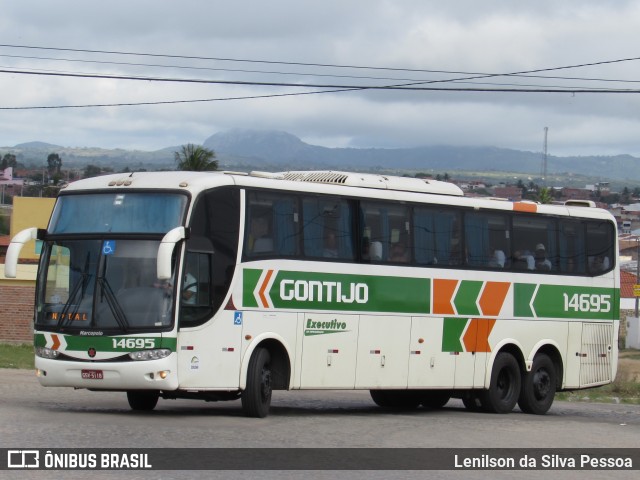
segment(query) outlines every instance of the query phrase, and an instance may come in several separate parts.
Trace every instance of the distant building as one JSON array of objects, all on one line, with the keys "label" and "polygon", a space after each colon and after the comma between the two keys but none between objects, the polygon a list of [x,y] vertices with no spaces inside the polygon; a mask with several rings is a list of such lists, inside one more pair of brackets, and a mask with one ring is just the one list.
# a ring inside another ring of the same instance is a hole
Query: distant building
[{"label": "distant building", "polygon": [[565,187],[561,190],[562,199],[566,200],[590,200],[592,195],[592,191],[588,189],[573,188]]},{"label": "distant building", "polygon": [[[15,235],[22,230],[31,227],[46,228],[54,206],[55,198],[19,197],[14,197],[14,201],[10,227],[11,236]],[[21,251],[21,261],[26,260],[37,261],[40,255],[38,242],[34,241],[29,241]]]},{"label": "distant building", "polygon": [[518,187],[512,186],[502,186],[494,188],[494,196],[496,197],[505,198],[511,201],[518,202],[522,200],[522,189]]},{"label": "distant building", "polygon": [[13,168],[9,167],[3,170],[0,170],[0,185],[14,185],[23,186],[23,179],[13,179]]}]

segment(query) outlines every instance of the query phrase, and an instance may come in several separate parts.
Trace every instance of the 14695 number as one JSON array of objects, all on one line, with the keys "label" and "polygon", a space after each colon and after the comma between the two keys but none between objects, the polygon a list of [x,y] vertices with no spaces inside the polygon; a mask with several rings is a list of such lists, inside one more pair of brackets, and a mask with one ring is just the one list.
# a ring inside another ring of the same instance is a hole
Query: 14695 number
[{"label": "14695 number", "polygon": [[155,347],[155,343],[154,339],[150,338],[119,338],[121,339],[113,338],[113,348],[116,349],[118,348],[123,349],[136,349],[153,348]]},{"label": "14695 number", "polygon": [[572,310],[576,312],[595,312],[606,313],[611,311],[611,295],[605,294],[579,294],[577,293],[570,296],[569,294],[563,292],[564,304],[564,310],[568,311]]}]

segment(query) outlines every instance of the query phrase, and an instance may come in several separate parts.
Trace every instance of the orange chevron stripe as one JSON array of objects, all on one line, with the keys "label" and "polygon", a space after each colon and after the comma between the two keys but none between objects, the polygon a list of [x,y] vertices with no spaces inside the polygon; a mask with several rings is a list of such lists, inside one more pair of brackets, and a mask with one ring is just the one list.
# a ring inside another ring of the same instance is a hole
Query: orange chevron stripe
[{"label": "orange chevron stripe", "polygon": [[433,314],[452,315],[456,315],[452,304],[453,295],[458,284],[458,280],[440,279],[434,279],[433,284]]},{"label": "orange chevron stripe", "polygon": [[465,347],[465,352],[476,352],[476,347],[478,328],[478,319],[471,319],[463,336],[463,343]]},{"label": "orange chevron stripe", "polygon": [[262,305],[264,308],[268,308],[269,306],[265,293],[268,284],[273,273],[273,270],[268,270],[262,285],[261,286],[259,291],[259,295],[261,302],[262,300]]},{"label": "orange chevron stripe", "polygon": [[484,289],[479,300],[479,304],[483,315],[490,316],[498,316],[502,307],[511,284],[508,282],[486,282]]},{"label": "orange chevron stripe", "polygon": [[61,344],[59,337],[55,334],[53,334],[51,335],[53,342],[51,349],[54,350],[58,350]]},{"label": "orange chevron stripe", "polygon": [[463,342],[465,347],[465,351],[470,352],[491,352],[491,348],[488,339],[495,324],[496,320],[494,319],[471,319],[463,338]]},{"label": "orange chevron stripe", "polygon": [[485,319],[483,320],[478,320],[478,334],[476,344],[476,352],[491,352],[491,348],[489,344],[488,338],[491,333],[497,319]]}]

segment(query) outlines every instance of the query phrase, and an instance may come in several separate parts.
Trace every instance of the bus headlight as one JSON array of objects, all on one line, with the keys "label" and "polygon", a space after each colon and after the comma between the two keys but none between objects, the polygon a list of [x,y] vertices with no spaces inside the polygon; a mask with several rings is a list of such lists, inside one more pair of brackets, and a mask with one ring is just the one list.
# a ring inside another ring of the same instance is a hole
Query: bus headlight
[{"label": "bus headlight", "polygon": [[60,354],[60,352],[46,347],[37,347],[36,346],[35,351],[36,356],[49,359],[57,359]]},{"label": "bus headlight", "polygon": [[165,358],[171,354],[171,349],[154,349],[152,350],[147,350],[131,352],[129,353],[129,357],[133,360],[137,361],[154,360]]}]

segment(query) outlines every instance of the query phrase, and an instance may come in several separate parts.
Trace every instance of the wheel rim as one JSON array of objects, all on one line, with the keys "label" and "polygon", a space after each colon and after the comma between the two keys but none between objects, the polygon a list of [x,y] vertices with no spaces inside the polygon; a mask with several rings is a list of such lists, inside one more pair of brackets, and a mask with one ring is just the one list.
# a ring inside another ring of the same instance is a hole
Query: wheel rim
[{"label": "wheel rim", "polygon": [[533,391],[534,395],[537,400],[542,400],[546,398],[549,394],[551,389],[551,381],[549,373],[545,369],[541,369],[536,371],[533,377]]},{"label": "wheel rim", "polygon": [[504,369],[499,372],[496,384],[496,389],[499,395],[499,398],[502,400],[506,399],[512,395],[513,388],[514,384],[513,377],[511,373],[508,369]]},{"label": "wheel rim", "polygon": [[263,367],[261,374],[261,383],[260,387],[261,391],[261,397],[264,402],[269,399],[271,395],[271,373],[269,368]]}]

